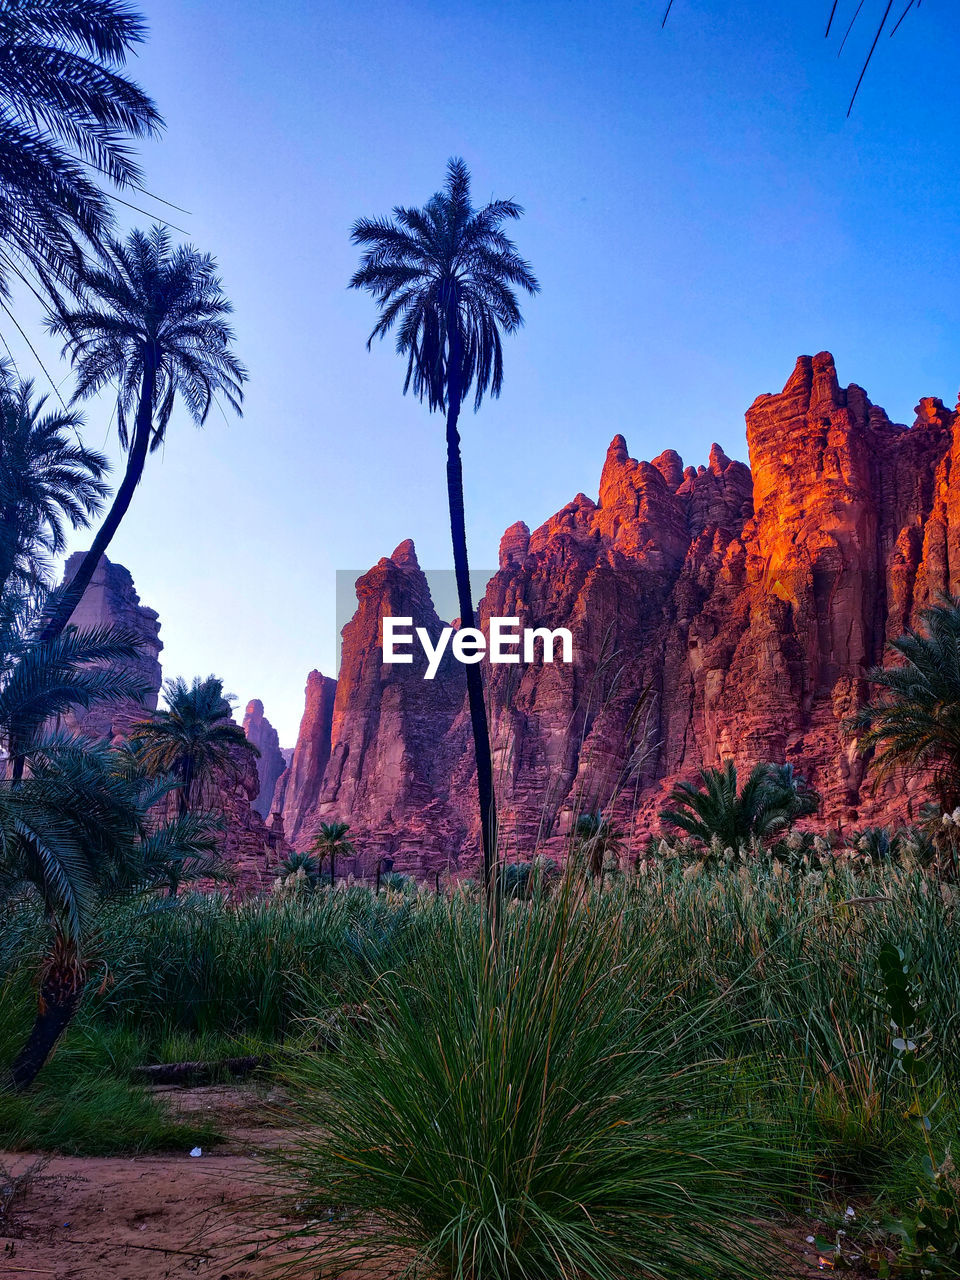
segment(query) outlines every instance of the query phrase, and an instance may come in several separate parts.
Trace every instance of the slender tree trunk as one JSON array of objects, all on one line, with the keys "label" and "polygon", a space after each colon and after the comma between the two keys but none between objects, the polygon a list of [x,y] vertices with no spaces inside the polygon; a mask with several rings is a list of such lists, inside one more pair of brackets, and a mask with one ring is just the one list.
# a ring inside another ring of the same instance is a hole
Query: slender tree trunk
[{"label": "slender tree trunk", "polygon": [[155,354],[149,348],[145,355],[140,397],[133,436],[123,479],[117,490],[110,508],[89,549],[69,585],[59,598],[55,610],[44,626],[40,639],[44,641],[54,639],[62,633],[91,580],[100,560],[124,518],[143,473],[150,441],[156,385]]},{"label": "slender tree trunk", "polygon": [[[466,536],[462,468],[458,422],[462,395],[458,377],[453,377],[448,392],[448,407],[446,423],[447,465],[446,469],[451,531],[461,628],[472,628],[476,626],[471,590]],[[478,798],[480,813],[484,884],[489,899],[494,891],[494,871],[497,849],[496,817],[492,759],[480,664],[467,664],[466,669],[469,708],[475,748]],[[458,364],[460,360],[454,355],[450,364]]]},{"label": "slender tree trunk", "polygon": [[332,846],[330,852],[330,857],[331,869],[330,876],[331,890],[335,890],[335,852]]},{"label": "slender tree trunk", "polygon": [[75,945],[60,938],[55,946],[53,956],[41,981],[36,1018],[26,1043],[9,1070],[9,1083],[15,1091],[25,1090],[32,1084],[75,1015],[82,999],[85,975]]}]

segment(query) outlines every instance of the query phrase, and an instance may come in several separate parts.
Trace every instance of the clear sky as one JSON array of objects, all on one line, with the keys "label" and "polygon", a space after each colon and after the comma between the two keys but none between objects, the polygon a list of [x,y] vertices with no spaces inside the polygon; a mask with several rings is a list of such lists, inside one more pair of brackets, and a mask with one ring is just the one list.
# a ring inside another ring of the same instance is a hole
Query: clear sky
[{"label": "clear sky", "polygon": [[[242,702],[260,696],[285,745],[294,743],[307,671],[335,667],[335,571],[366,568],[411,536],[425,568],[449,565],[442,422],[401,392],[403,368],[389,344],[364,350],[375,316],[370,298],[345,289],[356,259],[347,234],[354,218],[425,200],[442,182],[447,157],[460,153],[473,169],[476,199],[513,196],[527,208],[515,237],[542,281],[543,293],[526,305],[527,326],[508,346],[504,396],[463,420],[467,513],[473,565],[494,566],[500,532],[520,517],[534,527],[581,490],[595,495],[606,444],[620,431],[637,458],[675,447],[689,464],[704,462],[712,440],[744,459],[743,411],[758,394],[781,388],[798,354],[832,349],[843,381],[856,381],[897,420],[910,422],[919,396],[933,393],[954,404],[960,379],[960,320],[957,315],[960,178],[956,76],[960,45],[954,5],[928,0],[880,45],[850,119],[844,112],[884,0],[868,0],[841,59],[823,35],[830,0],[677,0],[662,32],[663,0],[230,0],[141,0],[152,34],[133,69],[168,121],[164,139],[143,149],[149,188],[191,212],[169,215],[198,247],[216,253],[235,309],[239,351],[253,375],[243,421],[213,415],[203,433],[175,420],[108,555],[130,568],[143,600],[161,612],[165,675],[218,673]],[[87,442],[111,442],[111,404],[89,404]]]}]

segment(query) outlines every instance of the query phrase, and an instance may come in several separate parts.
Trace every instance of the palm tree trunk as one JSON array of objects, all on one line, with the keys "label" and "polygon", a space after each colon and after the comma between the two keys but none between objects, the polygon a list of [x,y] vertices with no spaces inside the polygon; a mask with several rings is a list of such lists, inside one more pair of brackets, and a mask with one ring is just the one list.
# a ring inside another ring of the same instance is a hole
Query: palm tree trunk
[{"label": "palm tree trunk", "polygon": [[133,436],[123,479],[115,494],[113,502],[89,549],[69,585],[59,598],[53,613],[46,623],[41,634],[41,640],[50,640],[61,634],[90,582],[102,557],[121,523],[130,505],[134,492],[142,477],[150,442],[156,386],[156,369],[154,353],[149,348],[145,355],[140,397]]},{"label": "palm tree trunk", "polygon": [[[461,628],[476,627],[470,582],[465,523],[462,467],[458,423],[462,394],[455,378],[450,379],[446,425],[447,460],[446,470],[451,531]],[[480,664],[467,664],[466,671],[469,710],[475,749],[478,796],[480,815],[484,882],[488,898],[493,894],[497,844],[495,800],[491,751]],[[451,365],[459,363],[454,357]]]},{"label": "palm tree trunk", "polygon": [[53,954],[41,981],[36,1018],[25,1045],[12,1064],[8,1077],[9,1085],[16,1091],[26,1090],[34,1081],[76,1013],[82,999],[85,974],[74,943],[61,938],[55,944]]}]

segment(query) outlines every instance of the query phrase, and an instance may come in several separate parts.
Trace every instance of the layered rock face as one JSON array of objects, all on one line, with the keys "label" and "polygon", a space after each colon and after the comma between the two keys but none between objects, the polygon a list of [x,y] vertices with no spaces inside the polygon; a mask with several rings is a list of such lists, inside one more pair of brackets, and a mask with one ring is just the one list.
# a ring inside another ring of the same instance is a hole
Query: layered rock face
[{"label": "layered rock face", "polygon": [[[162,679],[159,655],[163,647],[159,637],[160,625],[158,612],[141,604],[131,575],[124,566],[112,563],[103,555],[89,584],[71,616],[70,624],[82,630],[103,627],[121,627],[140,640],[140,651],[136,658],[125,660],[122,665],[133,675],[144,690],[142,701],[96,704],[87,710],[77,706],[60,719],[61,727],[95,737],[117,738],[125,736],[130,724],[156,708]],[[64,569],[64,582],[70,582],[84,558],[83,552],[76,552],[67,559]]]},{"label": "layered rock face", "polygon": [[[128,569],[103,557],[70,620],[80,629],[122,625],[140,640],[140,654],[126,663],[144,689],[143,701],[96,704],[87,710],[77,707],[58,719],[60,727],[92,737],[121,741],[129,735],[130,725],[157,708],[161,684],[159,614],[141,603]],[[223,815],[224,825],[220,853],[232,872],[234,884],[239,893],[260,888],[268,883],[276,863],[286,850],[282,822],[266,824],[254,806],[262,790],[256,759],[248,750],[236,754],[233,767],[215,781],[204,801],[209,808]],[[251,729],[267,739],[269,766],[278,771],[284,764],[273,729],[263,717],[263,705],[257,700],[248,705],[248,713],[259,707],[259,730],[253,725],[257,714],[251,716]],[[64,576],[69,581],[83,557],[77,552],[66,561]],[[276,771],[267,793],[272,795],[277,775]],[[271,732],[275,750],[269,754]],[[171,814],[174,807],[172,796],[169,801]]]},{"label": "layered rock face", "polygon": [[[468,835],[459,798],[451,795],[452,777],[466,747],[462,733],[452,732],[464,702],[466,683],[462,667],[447,652],[433,681],[423,679],[427,663],[422,649],[415,646],[411,664],[382,663],[382,621],[385,616],[412,617],[414,627],[424,627],[435,644],[443,625],[437,615],[412,542],[407,540],[357,581],[358,612],[343,630],[341,667],[332,708],[330,752],[314,802],[293,826],[294,842],[302,847],[321,821],[348,820],[358,837],[357,871],[369,870],[381,854],[398,854],[398,865],[423,875],[458,849]],[[300,746],[298,741],[289,785],[292,790]]]},{"label": "layered rock face", "polygon": [[279,745],[279,737],[276,730],[265,716],[263,702],[259,699],[252,699],[247,705],[242,726],[247,739],[260,753],[256,761],[259,788],[252,806],[265,820],[271,814],[274,794],[279,779],[286,769],[287,762]]},{"label": "layered rock face", "polygon": [[285,771],[278,778],[271,809],[281,814],[287,839],[296,840],[313,817],[326,767],[330,757],[333,712],[337,683],[315,669],[309,674],[305,691],[305,708],[299,730],[297,742]]},{"label": "layered rock face", "polygon": [[[867,695],[866,671],[883,659],[884,647],[939,593],[960,587],[960,482],[952,479],[960,445],[957,415],[933,397],[921,400],[913,428],[896,425],[855,384],[841,389],[832,356],[801,357],[782,392],[759,397],[746,414],[750,469],[713,445],[707,466],[687,467],[672,449],[647,463],[630,458],[623,436],[614,437],[603,468],[597,502],[581,494],[532,534],[522,522],[511,526],[501,542],[500,565],[480,605],[480,618],[517,617],[522,627],[570,628],[575,661],[485,666],[505,857],[559,851],[578,812],[603,806],[631,830],[638,841],[655,829],[664,794],[678,780],[730,757],[746,768],[760,759],[793,763],[822,793],[821,825],[839,827],[911,816],[923,794],[919,786],[875,790],[841,723]],[[462,668],[449,659],[432,682],[421,680],[423,665],[382,665],[381,617],[408,615],[432,632],[440,626],[410,543],[358,581],[358,611],[344,632],[343,663],[331,721],[330,757],[321,779],[296,789],[297,841],[303,843],[321,817],[351,822],[364,871],[388,851],[399,869],[418,872],[476,867],[478,845],[473,763]],[[322,758],[327,740],[308,727],[314,759]]]}]

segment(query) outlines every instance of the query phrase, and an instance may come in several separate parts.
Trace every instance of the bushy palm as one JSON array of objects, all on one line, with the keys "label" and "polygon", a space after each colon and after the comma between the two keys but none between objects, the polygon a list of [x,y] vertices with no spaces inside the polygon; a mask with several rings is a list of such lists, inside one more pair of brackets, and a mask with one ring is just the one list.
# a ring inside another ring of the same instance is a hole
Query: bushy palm
[{"label": "bushy palm", "polygon": [[122,242],[112,238],[105,243],[98,261],[85,266],[82,273],[83,300],[76,308],[61,308],[47,321],[50,332],[65,339],[64,351],[77,370],[76,399],[87,398],[110,384],[116,385],[119,440],[128,453],[126,469],[110,508],[90,548],[46,626],[47,636],[62,631],[127,511],[142,476],[148,453],[161,445],[177,399],[200,426],[219,397],[240,414],[246,372],[232,350],[234,334],[227,320],[233,308],[224,294],[215,259],[186,245],[173,246],[167,229],[157,225],[148,233],[135,230]]},{"label": "bushy palm", "polygon": [[[447,473],[448,499],[461,628],[475,626],[466,539],[460,438],[457,425],[462,404],[472,391],[476,410],[487,392],[499,397],[503,381],[502,335],[516,332],[523,323],[515,289],[534,294],[540,287],[531,269],[502,230],[503,223],[520,218],[523,209],[513,200],[495,200],[478,209],[472,204],[470,173],[462,159],[449,161],[445,186],[422,208],[395,207],[393,219],[360,219],[352,229],[352,242],[365,248],[359,267],[349,285],[371,293],[381,313],[366,345],[396,329],[396,349],[407,361],[404,392],[411,388],[434,411],[446,413]],[[492,764],[480,666],[472,663],[466,669],[470,714],[476,754],[478,793],[486,884],[491,888],[496,845],[496,824]]]},{"label": "bushy palm", "polygon": [[933,773],[933,786],[942,810],[951,813],[960,803],[960,600],[948,598],[922,612],[919,629],[909,628],[904,635],[890,642],[889,648],[899,661],[894,665],[872,668],[866,679],[878,688],[878,694],[844,724],[848,732],[857,734],[859,751],[871,755],[871,767],[878,780],[902,771],[908,773],[928,769]]},{"label": "bushy palm", "polygon": [[144,20],[123,0],[0,0],[0,293],[5,294],[11,273],[50,292],[59,283],[75,285],[80,266],[80,242],[99,240],[112,218],[109,201],[92,174],[99,172],[121,188],[137,183],[141,173],[130,152],[129,138],[155,134],[162,122],[152,102],[121,70],[130,51],[145,38]]},{"label": "bushy palm", "polygon": [[205,787],[218,775],[238,779],[243,767],[241,761],[260,754],[241,729],[230,717],[230,699],[224,696],[222,680],[212,675],[204,679],[196,676],[190,685],[181,677],[164,682],[165,707],[132,724],[130,730],[132,751],[142,768],[151,776],[173,778],[177,791],[179,815],[184,816],[202,806]]},{"label": "bushy palm", "polygon": [[733,760],[727,760],[722,768],[701,769],[699,786],[684,781],[674,787],[660,816],[662,823],[683,831],[709,846],[716,837],[726,846],[736,849],[746,846],[754,839],[762,841],[788,830],[798,818],[816,813],[820,797],[788,765],[756,764],[739,789],[737,768]]},{"label": "bushy palm", "polygon": [[109,464],[101,453],[86,449],[75,435],[82,421],[78,412],[46,408],[46,397],[34,398],[32,382],[17,379],[10,365],[0,361],[0,596],[9,588],[33,598],[38,588],[48,585],[51,557],[62,554],[66,547],[65,526],[83,528],[98,511],[109,490],[103,479]]},{"label": "bushy palm", "polygon": [[30,1085],[79,1007],[87,975],[87,944],[99,910],[108,902],[146,892],[164,884],[211,873],[214,868],[214,830],[206,819],[193,815],[166,823],[158,822],[152,812],[171,785],[146,778],[126,750],[78,737],[63,736],[42,740],[30,754],[30,775],[15,785],[0,785],[0,897],[27,895],[39,899],[49,935],[40,977],[38,1011],[29,1038],[10,1068],[10,1081],[16,1089]]},{"label": "bushy palm", "polygon": [[321,866],[317,859],[308,853],[292,852],[279,863],[276,872],[276,876],[281,882],[302,876],[303,884],[310,890],[315,889],[319,884],[321,876]]},{"label": "bushy palm", "polygon": [[326,858],[330,859],[330,884],[335,885],[337,857],[351,857],[355,852],[355,847],[348,837],[349,824],[335,820],[334,822],[321,822],[310,850],[316,857],[321,868]]},{"label": "bushy palm", "polygon": [[595,881],[602,876],[607,859],[618,859],[627,845],[627,838],[622,829],[598,812],[581,814],[575,824],[573,836],[574,851],[589,878]]}]

